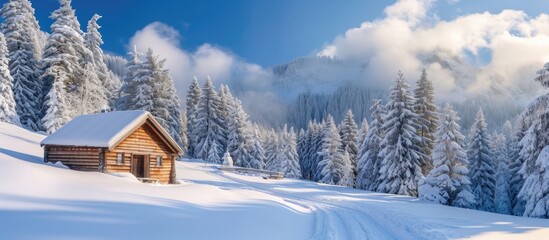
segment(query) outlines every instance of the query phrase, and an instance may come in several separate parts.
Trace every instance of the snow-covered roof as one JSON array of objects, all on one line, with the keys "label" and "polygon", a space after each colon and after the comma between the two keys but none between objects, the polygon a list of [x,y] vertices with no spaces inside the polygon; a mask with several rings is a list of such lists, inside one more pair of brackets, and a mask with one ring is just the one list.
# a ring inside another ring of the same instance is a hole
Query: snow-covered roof
[{"label": "snow-covered roof", "polygon": [[96,114],[80,115],[46,138],[41,143],[41,145],[74,146],[97,147],[104,147],[110,149],[114,148],[115,146],[149,119],[158,129],[161,133],[180,154],[184,152],[181,149],[166,131],[159,124],[149,112],[140,110],[131,110],[129,111],[116,111]]}]

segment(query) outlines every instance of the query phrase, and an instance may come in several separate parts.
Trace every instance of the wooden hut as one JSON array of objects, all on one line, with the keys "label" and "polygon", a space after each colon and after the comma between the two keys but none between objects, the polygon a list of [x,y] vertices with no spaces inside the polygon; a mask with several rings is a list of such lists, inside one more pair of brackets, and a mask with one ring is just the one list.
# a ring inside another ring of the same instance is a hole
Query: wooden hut
[{"label": "wooden hut", "polygon": [[166,184],[175,182],[175,169],[174,162],[177,157],[182,155],[183,151],[167,132],[148,111],[119,111],[79,116],[43,140],[40,145],[44,147],[44,161],[54,163],[59,161],[71,169],[85,171],[97,171],[105,173],[111,173],[122,172],[131,173],[143,181],[155,181]]}]

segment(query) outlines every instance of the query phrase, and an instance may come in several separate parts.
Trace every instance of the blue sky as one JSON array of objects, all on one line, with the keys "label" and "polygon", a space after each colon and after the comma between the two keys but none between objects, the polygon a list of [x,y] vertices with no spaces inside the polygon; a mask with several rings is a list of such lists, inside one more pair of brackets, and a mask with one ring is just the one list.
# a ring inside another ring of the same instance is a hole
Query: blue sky
[{"label": "blue sky", "polygon": [[[357,0],[338,1],[330,0],[303,0],[299,1],[285,0],[236,0],[226,1],[202,0],[198,1],[184,0],[180,1],[164,0],[147,1],[141,0],[74,0],[73,4],[83,28],[90,17],[96,12],[104,17],[100,22],[105,43],[104,47],[105,51],[123,55],[126,52],[128,41],[136,32],[152,22],[159,21],[175,28],[181,33],[182,40],[180,44],[183,49],[193,51],[202,44],[209,43],[230,52],[248,62],[256,63],[264,67],[287,62],[292,59],[313,53],[321,49],[338,35],[343,34],[348,29],[359,26],[363,22],[383,17],[383,9],[395,2],[382,0],[375,1]],[[531,0],[462,0],[456,3],[444,0],[435,3],[434,12],[442,19],[451,19],[464,14],[487,11],[495,13],[507,8],[523,10],[531,16],[535,16],[544,11],[549,11],[549,1]],[[48,17],[51,11],[58,7],[57,0],[34,0],[33,4],[43,30],[49,31],[51,21]]]}]

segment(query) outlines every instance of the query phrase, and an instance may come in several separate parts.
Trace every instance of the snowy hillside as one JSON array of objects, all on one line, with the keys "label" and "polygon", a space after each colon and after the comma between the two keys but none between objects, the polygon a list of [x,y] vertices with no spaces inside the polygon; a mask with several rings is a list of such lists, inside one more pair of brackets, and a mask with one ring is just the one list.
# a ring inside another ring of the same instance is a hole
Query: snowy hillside
[{"label": "snowy hillside", "polygon": [[215,166],[192,160],[177,163],[178,178],[181,184],[166,186],[139,183],[132,175],[113,175],[72,171],[59,165],[46,164],[42,162],[42,150],[39,145],[44,136],[4,123],[0,123],[0,176],[0,226],[2,239],[133,239],[138,238],[229,239],[458,239],[462,238],[485,239],[538,239],[549,234],[549,221],[544,219],[523,218],[435,205],[408,197],[362,191],[298,180],[266,180],[253,176],[245,176],[220,172]]}]

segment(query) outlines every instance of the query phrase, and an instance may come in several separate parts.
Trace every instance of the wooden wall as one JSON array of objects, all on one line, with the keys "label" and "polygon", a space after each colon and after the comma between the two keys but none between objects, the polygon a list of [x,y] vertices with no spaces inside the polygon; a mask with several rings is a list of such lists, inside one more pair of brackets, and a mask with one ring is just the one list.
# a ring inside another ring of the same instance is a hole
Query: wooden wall
[{"label": "wooden wall", "polygon": [[99,148],[83,147],[76,147],[52,146],[46,148],[45,156],[48,162],[55,162],[59,161],[71,169],[82,171],[99,171],[99,158],[100,150]]},{"label": "wooden wall", "polygon": [[[106,172],[131,172],[131,165],[132,155],[136,154],[141,155],[149,155],[150,159],[149,164],[149,178],[158,179],[160,183],[168,184],[170,180],[170,176],[172,160],[172,153],[167,146],[154,131],[152,126],[148,122],[139,128],[116,146],[115,148],[105,153],[106,165]],[[124,163],[120,165],[116,163],[117,153],[124,153]],[[163,166],[156,166],[156,156],[163,156]]]}]

